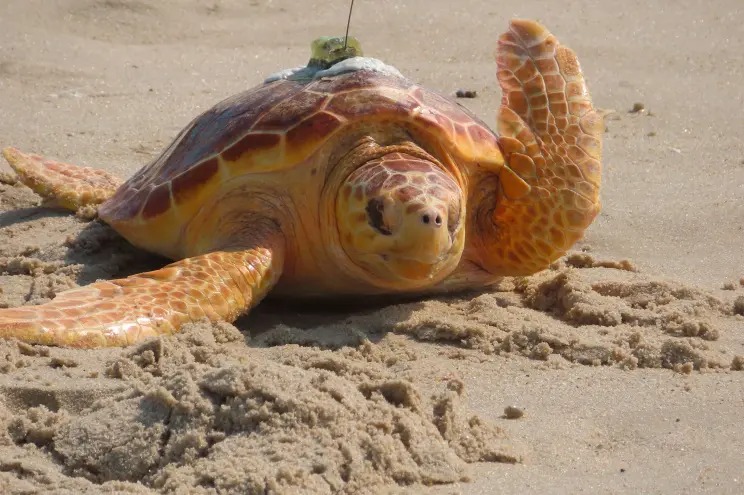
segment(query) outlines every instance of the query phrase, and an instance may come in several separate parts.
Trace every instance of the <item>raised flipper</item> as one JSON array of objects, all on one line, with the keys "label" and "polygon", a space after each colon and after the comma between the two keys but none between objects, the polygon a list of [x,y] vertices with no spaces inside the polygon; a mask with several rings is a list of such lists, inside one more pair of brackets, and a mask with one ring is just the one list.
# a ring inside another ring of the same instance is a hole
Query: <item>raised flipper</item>
[{"label": "raised flipper", "polygon": [[47,159],[35,154],[26,154],[14,148],[8,147],[3,150],[3,155],[17,174],[22,182],[43,198],[51,203],[70,210],[75,211],[85,206],[101,204],[114,194],[117,188],[122,184],[122,180],[104,171],[91,168],[72,165]]},{"label": "raised flipper", "polygon": [[258,303],[276,282],[282,271],[284,251],[279,232],[263,238],[256,247],[214,252],[182,260],[155,271],[139,274],[123,279],[97,282],[84,287],[63,292],[50,302],[40,305],[0,310],[0,337],[17,339],[30,343],[85,348],[128,345],[153,336],[177,332],[184,323],[202,319],[232,321]]},{"label": "raised flipper", "polygon": [[507,164],[500,176],[501,192],[490,219],[496,224],[494,244],[497,248],[482,262],[491,273],[502,275],[526,275],[543,269],[563,254],[581,237],[600,209],[599,195],[601,171],[601,141],[604,128],[602,116],[593,106],[576,55],[542,26],[534,21],[513,20],[507,32],[500,37],[497,52],[498,77],[503,93],[498,122],[499,142]]}]

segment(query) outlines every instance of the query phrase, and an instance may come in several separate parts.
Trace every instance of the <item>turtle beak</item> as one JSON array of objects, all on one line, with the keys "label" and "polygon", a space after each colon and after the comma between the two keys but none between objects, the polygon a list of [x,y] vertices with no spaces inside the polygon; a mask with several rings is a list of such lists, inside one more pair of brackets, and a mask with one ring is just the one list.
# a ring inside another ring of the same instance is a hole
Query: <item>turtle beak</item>
[{"label": "turtle beak", "polygon": [[399,238],[392,250],[403,258],[414,260],[431,265],[435,264],[448,254],[452,246],[452,240],[447,223],[447,212],[432,206],[425,207],[411,212],[404,216],[402,227],[397,234]]}]

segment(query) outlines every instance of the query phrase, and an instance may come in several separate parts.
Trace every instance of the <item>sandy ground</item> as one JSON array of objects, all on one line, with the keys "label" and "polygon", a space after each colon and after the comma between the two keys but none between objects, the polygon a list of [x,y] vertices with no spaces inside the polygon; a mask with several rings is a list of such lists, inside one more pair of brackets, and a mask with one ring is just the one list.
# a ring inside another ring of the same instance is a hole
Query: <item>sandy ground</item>
[{"label": "sandy ground", "polygon": [[[0,492],[5,493],[231,493],[370,493],[743,493],[741,414],[744,409],[744,321],[744,231],[744,35],[744,8],[739,0],[683,1],[534,1],[362,1],[357,1],[352,32],[361,39],[368,54],[387,61],[415,80],[447,94],[461,88],[478,90],[478,98],[464,102],[491,124],[499,95],[492,62],[493,42],[512,16],[538,18],[578,53],[597,107],[616,110],[606,119],[603,212],[574,253],[546,272],[524,279],[504,281],[495,291],[426,300],[312,310],[273,300],[234,325],[192,325],[181,334],[122,350],[76,351],[0,342]],[[224,97],[259,83],[268,72],[305,63],[312,38],[343,32],[346,12],[342,2],[147,0],[5,0],[0,7],[0,146],[8,145],[128,176],[158,153],[192,117]],[[0,305],[43,303],[65,288],[157,266],[163,261],[134,250],[103,225],[43,207],[29,190],[4,175],[0,190]],[[524,416],[508,420],[505,407],[517,407]],[[645,111],[628,113],[639,102]]]}]

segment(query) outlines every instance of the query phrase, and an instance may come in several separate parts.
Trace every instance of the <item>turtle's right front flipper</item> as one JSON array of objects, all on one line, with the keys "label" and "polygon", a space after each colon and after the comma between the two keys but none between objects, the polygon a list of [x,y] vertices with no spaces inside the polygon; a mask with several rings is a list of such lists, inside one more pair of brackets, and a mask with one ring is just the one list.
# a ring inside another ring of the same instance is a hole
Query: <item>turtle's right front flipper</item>
[{"label": "turtle's right front flipper", "polygon": [[69,210],[76,211],[84,206],[101,204],[114,194],[117,188],[122,184],[122,180],[102,170],[68,164],[47,159],[35,154],[26,154],[14,148],[9,147],[2,150],[3,155],[17,174],[22,182],[43,198]]},{"label": "turtle's right front flipper", "polygon": [[23,342],[71,347],[84,347],[125,346],[156,335],[176,333],[184,323],[206,319],[213,321],[232,321],[258,303],[276,282],[281,274],[284,255],[283,237],[278,232],[264,238],[252,247],[218,251],[182,260],[155,271],[134,275],[124,279],[97,282],[84,287],[63,292],[50,302],[42,305],[0,310],[0,338],[17,338]]}]

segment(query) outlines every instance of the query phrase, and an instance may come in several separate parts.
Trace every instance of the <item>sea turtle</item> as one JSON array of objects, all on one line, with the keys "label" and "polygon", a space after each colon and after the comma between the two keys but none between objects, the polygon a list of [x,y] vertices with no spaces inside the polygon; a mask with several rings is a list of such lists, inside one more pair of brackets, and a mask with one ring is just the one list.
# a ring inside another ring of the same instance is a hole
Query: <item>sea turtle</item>
[{"label": "sea turtle", "polygon": [[455,101],[419,86],[378,60],[360,57],[358,45],[342,51],[329,39],[314,44],[313,64],[277,74],[260,85],[225,100],[192,121],[158,158],[124,182],[105,172],[58,162],[8,148],[3,153],[23,182],[39,194],[69,209],[98,204],[99,217],[134,245],[178,261],[158,270],[68,290],[41,306],[0,310],[0,336],[33,343],[83,347],[127,345],[155,335],[175,333],[186,322],[202,319],[232,321],[258,303],[268,292],[296,296],[327,296],[441,292],[489,286],[504,276],[532,274],[549,266],[578,240],[599,211],[602,118],[592,105],[577,58],[538,22],[515,19],[497,43],[497,75],[503,94],[495,132]]}]

